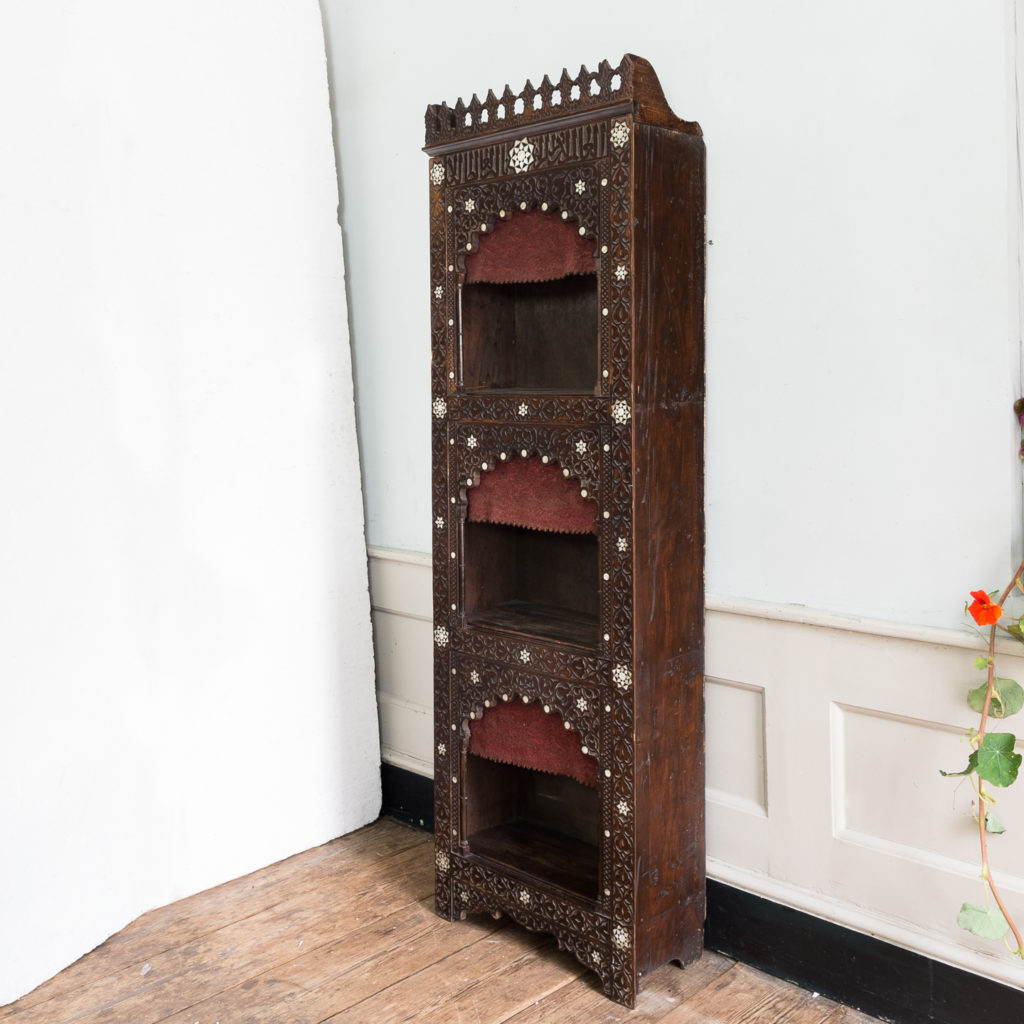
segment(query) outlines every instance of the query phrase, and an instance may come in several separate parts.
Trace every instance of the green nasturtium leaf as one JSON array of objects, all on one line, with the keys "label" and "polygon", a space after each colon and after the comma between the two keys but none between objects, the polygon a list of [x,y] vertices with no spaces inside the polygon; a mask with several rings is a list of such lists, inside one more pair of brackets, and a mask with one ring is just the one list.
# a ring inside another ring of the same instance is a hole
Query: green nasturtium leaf
[{"label": "green nasturtium leaf", "polygon": [[995,906],[985,908],[964,902],[958,915],[957,922],[960,927],[981,937],[989,939],[1002,939],[1009,927],[1001,911]]},{"label": "green nasturtium leaf", "polygon": [[974,661],[974,667],[979,670],[985,670],[988,666],[988,658],[984,656],[977,656]]},{"label": "green nasturtium leaf", "polygon": [[1002,717],[1008,717],[1020,711],[1024,706],[1024,689],[1015,680],[996,678],[994,684],[1003,708]]},{"label": "green nasturtium leaf", "polygon": [[1001,820],[997,817],[993,811],[989,810],[986,814],[985,821],[985,830],[991,834],[1001,834],[1005,833],[1006,829]]},{"label": "green nasturtium leaf", "polygon": [[1002,788],[1015,782],[1023,756],[1014,752],[1016,737],[1010,733],[987,733],[980,747],[972,755],[972,759],[976,754],[975,770],[980,778]]},{"label": "green nasturtium leaf", "polygon": [[945,777],[951,777],[966,776],[971,774],[977,770],[977,765],[978,755],[976,750],[971,752],[968,762],[967,767],[961,771],[955,772],[948,772],[940,769],[940,774]]},{"label": "green nasturtium leaf", "polygon": [[[1014,681],[1009,679],[995,678],[993,682],[993,696],[990,706],[990,713],[996,718],[1005,718],[1017,713],[1024,705],[1024,688]],[[967,701],[970,708],[979,714],[983,711],[987,689],[987,683],[968,691]]]},{"label": "green nasturtium leaf", "polygon": [[1020,642],[1024,643],[1024,629],[1019,621],[1017,622],[1006,626],[1006,631],[1016,638]]},{"label": "green nasturtium leaf", "polygon": [[[967,698],[968,706],[975,712],[980,714],[983,710],[988,687],[986,683],[968,691]],[[997,706],[1001,709],[998,696],[994,691],[993,697],[990,707],[994,715]]]}]

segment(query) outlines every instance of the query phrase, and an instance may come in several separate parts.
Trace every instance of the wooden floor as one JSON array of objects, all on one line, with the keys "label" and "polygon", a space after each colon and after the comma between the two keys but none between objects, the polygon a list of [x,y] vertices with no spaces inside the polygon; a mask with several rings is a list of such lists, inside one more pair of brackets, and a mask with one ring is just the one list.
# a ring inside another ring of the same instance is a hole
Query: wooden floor
[{"label": "wooden floor", "polygon": [[365,829],[144,916],[30,994],[0,1010],[0,1020],[28,1024],[157,1024],[343,1024],[388,1024],[411,1021],[439,1024],[613,1024],[827,1024],[867,1024],[872,1019],[711,953],[685,971],[670,965],[648,977],[633,1013],[603,998],[592,976],[545,938],[488,918],[450,924],[432,913],[433,863],[431,837],[385,818]]}]

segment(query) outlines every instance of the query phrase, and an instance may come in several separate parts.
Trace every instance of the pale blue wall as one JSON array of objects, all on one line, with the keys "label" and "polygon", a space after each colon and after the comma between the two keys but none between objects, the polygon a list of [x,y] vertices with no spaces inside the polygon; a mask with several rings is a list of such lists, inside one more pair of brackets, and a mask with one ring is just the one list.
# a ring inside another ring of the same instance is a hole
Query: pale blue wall
[{"label": "pale blue wall", "polygon": [[921,1],[830,4],[649,0],[563,5],[528,0],[499,6],[442,2],[395,5],[323,0],[331,57],[369,540],[374,545],[425,551],[430,546],[427,236],[427,159],[421,152],[425,105],[549,75],[634,51],[652,61],[676,113],[702,122],[708,147],[708,305],[707,587],[714,593],[934,625],[960,625],[967,589],[998,586],[1008,577],[1019,502],[1018,438],[1009,410],[1017,389],[1016,221],[1011,206],[1015,161],[1005,6]]}]

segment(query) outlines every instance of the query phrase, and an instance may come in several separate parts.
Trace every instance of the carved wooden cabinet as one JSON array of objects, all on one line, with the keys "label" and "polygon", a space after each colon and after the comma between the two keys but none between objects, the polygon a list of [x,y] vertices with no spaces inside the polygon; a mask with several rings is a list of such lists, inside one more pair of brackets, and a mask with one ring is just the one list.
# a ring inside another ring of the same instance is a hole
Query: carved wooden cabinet
[{"label": "carved wooden cabinet", "polygon": [[435,727],[436,909],[449,920],[480,911],[505,914],[528,928],[547,932],[598,975],[608,996],[632,1007],[642,974],[670,960],[689,963],[701,953],[704,915],[703,593],[704,244],[705,162],[701,128],[672,115],[649,63],[628,54],[621,63],[512,93],[427,107],[425,152],[429,153]]}]

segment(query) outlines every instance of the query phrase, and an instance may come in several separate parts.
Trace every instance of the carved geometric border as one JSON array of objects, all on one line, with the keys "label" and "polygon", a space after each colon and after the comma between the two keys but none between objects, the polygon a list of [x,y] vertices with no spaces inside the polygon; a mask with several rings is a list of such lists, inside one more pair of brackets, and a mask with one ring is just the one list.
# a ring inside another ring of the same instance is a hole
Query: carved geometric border
[{"label": "carved geometric border", "polygon": [[599,976],[604,991],[611,998],[629,1007],[635,1006],[636,991],[631,964],[623,954],[623,930],[600,913],[588,910],[577,903],[560,897],[542,888],[505,875],[474,859],[456,855],[452,862],[453,890],[456,913],[460,918],[471,912],[504,913],[517,923],[529,929],[554,935],[560,949],[570,952],[579,962]]}]

